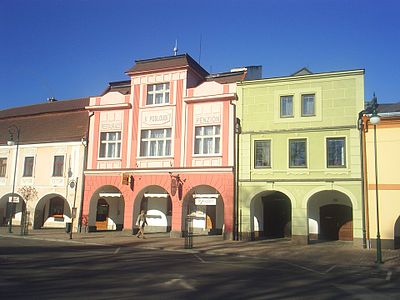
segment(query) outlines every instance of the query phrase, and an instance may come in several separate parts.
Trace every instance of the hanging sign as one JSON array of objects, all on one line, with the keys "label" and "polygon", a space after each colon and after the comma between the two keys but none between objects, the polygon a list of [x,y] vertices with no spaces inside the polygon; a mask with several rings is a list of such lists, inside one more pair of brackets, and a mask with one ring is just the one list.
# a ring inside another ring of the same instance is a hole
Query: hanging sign
[{"label": "hanging sign", "polygon": [[19,203],[19,196],[13,196],[15,197],[9,196],[9,201],[7,202],[14,203]]},{"label": "hanging sign", "polygon": [[195,205],[216,205],[216,198],[195,198]]}]

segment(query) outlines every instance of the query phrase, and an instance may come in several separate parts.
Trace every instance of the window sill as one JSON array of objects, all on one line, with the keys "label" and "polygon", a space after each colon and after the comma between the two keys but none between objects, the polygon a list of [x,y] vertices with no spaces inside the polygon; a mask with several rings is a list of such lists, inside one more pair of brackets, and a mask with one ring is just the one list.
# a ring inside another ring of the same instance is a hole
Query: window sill
[{"label": "window sill", "polygon": [[97,158],[98,161],[119,161],[123,159],[121,157],[117,157],[115,158]]}]

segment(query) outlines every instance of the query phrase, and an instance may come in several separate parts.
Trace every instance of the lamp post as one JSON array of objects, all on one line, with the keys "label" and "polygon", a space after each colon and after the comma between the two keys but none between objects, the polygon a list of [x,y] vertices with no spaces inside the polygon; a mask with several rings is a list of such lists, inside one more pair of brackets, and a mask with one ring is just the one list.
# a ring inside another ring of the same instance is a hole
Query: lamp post
[{"label": "lamp post", "polygon": [[[10,146],[14,146],[16,143],[16,151],[15,162],[13,178],[12,190],[11,201],[11,209],[9,223],[9,233],[12,233],[12,220],[14,212],[14,200],[15,184],[17,168],[18,154],[19,147],[20,129],[15,125],[10,125],[8,129],[9,135],[9,139],[7,143]],[[14,137],[16,134],[16,138]]]},{"label": "lamp post", "polygon": [[375,186],[376,198],[376,213],[377,231],[376,246],[377,250],[376,255],[377,253],[376,262],[378,264],[382,264],[382,256],[381,243],[380,232],[379,209],[379,204],[378,177],[378,173],[377,152],[376,129],[376,125],[379,124],[380,120],[380,116],[378,115],[376,110],[377,106],[377,99],[375,95],[374,95],[373,99],[374,103],[372,114],[369,121],[374,127],[374,149],[375,171]]},{"label": "lamp post", "polygon": [[72,210],[71,215],[71,222],[70,237],[68,238],[72,239],[73,235],[73,226],[74,220],[76,216],[76,206],[75,208],[76,202],[76,195],[77,191],[78,177],[75,178],[77,179],[70,181],[70,184],[69,184],[71,188],[74,188],[74,198]]}]

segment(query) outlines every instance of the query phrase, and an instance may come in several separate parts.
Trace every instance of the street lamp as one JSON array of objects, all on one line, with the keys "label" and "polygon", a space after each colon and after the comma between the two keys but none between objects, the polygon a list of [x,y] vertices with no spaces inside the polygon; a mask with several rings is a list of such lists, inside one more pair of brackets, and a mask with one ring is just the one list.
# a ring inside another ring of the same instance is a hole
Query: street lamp
[{"label": "street lamp", "polygon": [[378,173],[377,152],[376,129],[376,125],[379,124],[380,120],[381,120],[379,115],[378,115],[376,110],[377,106],[377,99],[374,93],[373,102],[373,109],[372,114],[369,120],[370,122],[374,127],[374,149],[375,171],[375,181],[376,203],[376,212],[377,232],[377,236],[376,245],[377,249],[376,255],[377,253],[376,263],[378,264],[382,264],[382,254],[381,245],[380,230],[379,213],[378,182]]},{"label": "street lamp", "polygon": [[77,179],[70,181],[69,186],[72,188],[74,188],[74,198],[72,210],[71,215],[71,220],[70,237],[68,238],[72,239],[73,235],[73,225],[74,219],[76,216],[76,206],[75,208],[76,202],[76,195],[77,191],[78,177],[75,178]]},{"label": "street lamp", "polygon": [[[17,168],[18,154],[19,147],[20,129],[15,125],[10,125],[8,129],[9,135],[9,139],[7,143],[10,146],[14,146],[16,143],[16,151],[15,162],[13,178],[12,192],[11,199],[11,209],[9,223],[9,233],[12,233],[12,220],[14,213],[14,200],[15,184]],[[16,139],[15,137],[16,134]]]}]

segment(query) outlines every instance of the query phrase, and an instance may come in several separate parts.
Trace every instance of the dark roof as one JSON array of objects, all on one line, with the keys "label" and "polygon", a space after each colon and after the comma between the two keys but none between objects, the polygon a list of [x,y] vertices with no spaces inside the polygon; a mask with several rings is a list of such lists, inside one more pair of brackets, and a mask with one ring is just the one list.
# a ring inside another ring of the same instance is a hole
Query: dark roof
[{"label": "dark roof", "polygon": [[20,131],[20,144],[55,142],[80,141],[86,134],[88,126],[88,112],[80,110],[66,112],[66,111],[28,116],[21,117],[0,119],[0,144],[6,144],[9,137],[8,129],[12,124],[18,127]]},{"label": "dark roof", "polygon": [[236,72],[227,72],[223,73],[211,74],[210,75],[206,77],[206,81],[213,81],[217,82],[221,84],[232,83],[244,80],[245,76],[245,71],[240,71]]},{"label": "dark roof", "polygon": [[308,75],[313,74],[308,68],[304,67],[302,68],[291,75],[289,76],[295,76]]},{"label": "dark roof", "polygon": [[67,100],[48,102],[26,106],[11,108],[3,110],[0,110],[0,119],[7,118],[13,118],[17,117],[34,115],[47,113],[62,112],[78,110],[84,110],[85,106],[89,105],[89,98],[78,98],[80,99]]},{"label": "dark roof", "polygon": [[126,81],[122,81],[110,82],[108,87],[107,88],[102,94],[103,95],[109,92],[118,92],[124,95],[127,95],[131,93],[131,81],[129,80],[124,80]]},{"label": "dark roof", "polygon": [[378,104],[377,108],[377,112],[380,113],[385,113],[400,112],[400,102],[396,103],[392,103]]},{"label": "dark roof", "polygon": [[146,73],[159,71],[168,69],[185,68],[189,67],[195,70],[200,76],[204,77],[210,74],[198,64],[192,57],[187,54],[182,54],[180,55],[163,57],[141,60],[136,60],[135,65],[126,72],[128,74]]}]

